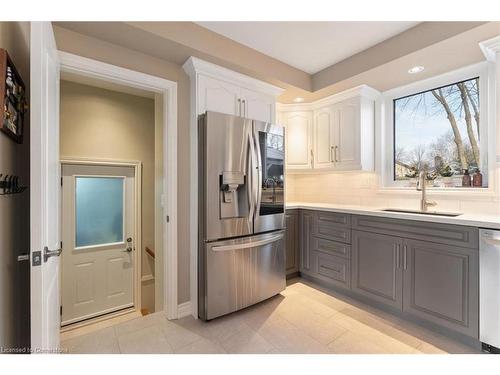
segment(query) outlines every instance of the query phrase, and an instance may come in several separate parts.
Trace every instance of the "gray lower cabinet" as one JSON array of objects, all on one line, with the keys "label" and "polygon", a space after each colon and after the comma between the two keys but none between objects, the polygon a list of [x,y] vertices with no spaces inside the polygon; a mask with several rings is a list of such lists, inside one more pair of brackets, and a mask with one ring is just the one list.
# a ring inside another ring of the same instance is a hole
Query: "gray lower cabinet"
[{"label": "gray lower cabinet", "polygon": [[384,304],[401,309],[403,298],[403,275],[400,266],[400,251],[402,244],[402,239],[392,236],[381,234],[358,231],[353,231],[352,236],[353,240],[352,247],[352,290],[364,296]]},{"label": "gray lower cabinet", "polygon": [[300,248],[299,271],[305,273],[309,273],[311,270],[311,261],[310,257],[311,251],[311,241],[313,225],[313,212],[301,210],[299,215],[300,235]]},{"label": "gray lower cabinet", "polygon": [[478,297],[479,268],[478,263],[479,254],[478,250],[414,240],[406,240],[404,244],[404,261],[403,265],[404,277],[403,310],[415,316],[428,320],[472,337],[478,337],[479,324],[478,309],[479,302]]},{"label": "gray lower cabinet", "polygon": [[424,241],[403,239],[399,237],[382,234],[358,231],[354,230],[353,234],[352,255],[352,290],[379,303],[401,310],[418,318],[423,319],[472,337],[478,338],[478,250]]},{"label": "gray lower cabinet", "polygon": [[[333,287],[347,289],[360,296],[404,313],[408,315],[452,330],[478,340],[479,322],[479,270],[478,229],[473,227],[376,217],[310,210],[298,210],[298,216],[287,215],[287,227],[298,226],[297,252],[299,272]],[[291,255],[287,262],[287,271],[296,269]],[[295,234],[291,231],[286,235],[289,242]],[[299,224],[293,224],[296,217]]]},{"label": "gray lower cabinet", "polygon": [[285,254],[286,268],[286,275],[291,276],[297,274],[299,270],[299,214],[298,210],[289,210],[286,212],[285,219],[286,235],[285,242],[286,250]]}]

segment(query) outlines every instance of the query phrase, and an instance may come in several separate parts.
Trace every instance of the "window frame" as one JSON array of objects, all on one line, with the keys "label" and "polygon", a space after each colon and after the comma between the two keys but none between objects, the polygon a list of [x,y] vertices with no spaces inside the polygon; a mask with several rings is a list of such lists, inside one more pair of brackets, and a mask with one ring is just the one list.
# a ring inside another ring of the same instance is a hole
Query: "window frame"
[{"label": "window frame", "polygon": [[[126,201],[126,180],[127,176],[113,175],[76,174],[72,176],[73,180],[73,219],[73,234],[72,232],[73,250],[78,251],[101,248],[106,248],[125,244],[127,212]],[[121,180],[122,184],[122,190],[123,194],[122,199],[122,240],[117,242],[108,242],[106,243],[77,246],[77,178],[104,178]]]},{"label": "window frame", "polygon": [[380,191],[387,190],[393,192],[395,190],[408,191],[416,189],[407,185],[407,181],[398,181],[394,180],[395,172],[395,119],[394,112],[395,100],[414,95],[479,77],[479,96],[480,104],[479,111],[481,120],[480,125],[481,138],[480,143],[481,150],[488,150],[482,153],[481,164],[483,179],[488,187],[482,188],[471,188],[429,187],[429,189],[437,193],[459,193],[494,194],[496,157],[495,148],[496,131],[495,126],[495,65],[486,61],[446,73],[417,81],[407,85],[386,91],[381,96],[379,104],[380,112],[377,120],[379,129],[379,140],[377,148],[380,152],[377,168],[381,178]]}]

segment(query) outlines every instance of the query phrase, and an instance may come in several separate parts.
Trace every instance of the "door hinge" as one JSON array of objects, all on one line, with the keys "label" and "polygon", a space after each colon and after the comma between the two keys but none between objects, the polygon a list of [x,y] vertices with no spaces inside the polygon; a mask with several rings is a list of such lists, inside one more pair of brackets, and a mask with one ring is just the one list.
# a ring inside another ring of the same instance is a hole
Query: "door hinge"
[{"label": "door hinge", "polygon": [[62,317],[63,308],[61,304],[60,307],[60,316]]},{"label": "door hinge", "polygon": [[166,222],[169,223],[170,217],[169,219],[169,215],[167,215],[166,218]]},{"label": "door hinge", "polygon": [[61,177],[60,180],[60,185],[63,186],[63,177]]}]

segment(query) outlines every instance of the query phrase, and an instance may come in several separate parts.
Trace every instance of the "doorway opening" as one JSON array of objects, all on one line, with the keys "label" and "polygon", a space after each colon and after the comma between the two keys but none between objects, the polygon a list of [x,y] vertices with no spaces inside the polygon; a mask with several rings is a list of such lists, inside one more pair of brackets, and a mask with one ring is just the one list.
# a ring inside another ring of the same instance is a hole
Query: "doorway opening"
[{"label": "doorway opening", "polygon": [[126,311],[141,311],[146,314],[155,311],[155,259],[145,249],[155,249],[154,179],[155,163],[155,125],[154,94],[130,90],[108,83],[103,88],[99,81],[89,81],[62,73],[60,85],[60,145],[62,194],[61,215],[62,252],[61,261],[61,327],[107,315],[111,316]]},{"label": "doorway opening", "polygon": [[171,159],[176,149],[176,83],[61,52],[60,105],[61,212],[61,235],[62,241],[60,311],[62,332],[119,316],[135,316],[165,310],[169,319],[177,318],[176,212],[171,210],[175,203],[176,168]]}]

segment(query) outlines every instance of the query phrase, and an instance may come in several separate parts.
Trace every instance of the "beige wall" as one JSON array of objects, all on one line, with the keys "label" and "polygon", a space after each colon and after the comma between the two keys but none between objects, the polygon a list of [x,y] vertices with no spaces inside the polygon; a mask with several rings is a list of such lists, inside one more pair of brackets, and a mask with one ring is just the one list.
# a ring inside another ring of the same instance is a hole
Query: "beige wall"
[{"label": "beige wall", "polygon": [[178,223],[178,300],[179,304],[190,300],[189,285],[189,188],[189,79],[180,66],[142,53],[79,34],[56,26],[54,30],[58,49],[64,51],[152,75],[178,82]]},{"label": "beige wall", "polygon": [[[19,254],[29,252],[30,247],[29,214],[29,190],[22,194],[10,196],[0,196],[0,347],[23,347],[29,345],[29,312],[30,291],[29,282],[29,262],[18,263],[16,258]],[[29,23],[9,22],[0,22],[0,47],[7,50],[28,88],[30,76],[29,65]],[[20,182],[24,185],[29,183],[29,124],[25,131],[24,143],[20,146],[0,132],[0,173],[20,176]]]},{"label": "beige wall", "polygon": [[[154,137],[155,127],[155,108],[153,99],[132,95],[67,81],[61,81],[60,92],[61,97],[60,106],[60,131],[61,137],[60,150],[61,158],[86,158],[113,159],[142,162],[142,245],[137,247],[141,250],[142,275],[154,275],[154,261],[144,250],[146,246],[154,250],[154,207],[155,141]],[[154,312],[154,282],[144,282],[142,286],[142,307]]]}]

